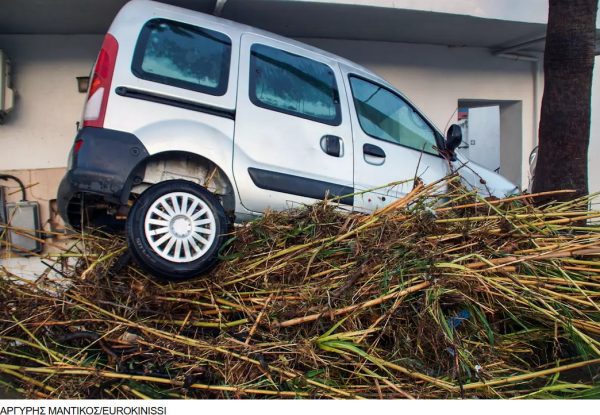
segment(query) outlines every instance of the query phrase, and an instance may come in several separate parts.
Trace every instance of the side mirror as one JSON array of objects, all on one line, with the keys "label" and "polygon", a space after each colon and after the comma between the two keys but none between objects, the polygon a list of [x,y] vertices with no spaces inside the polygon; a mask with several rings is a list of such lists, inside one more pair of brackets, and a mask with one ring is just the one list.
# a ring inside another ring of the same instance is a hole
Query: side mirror
[{"label": "side mirror", "polygon": [[462,142],[462,130],[460,126],[456,124],[452,124],[449,128],[446,137],[446,149],[449,153],[453,154],[454,152],[459,146]]}]

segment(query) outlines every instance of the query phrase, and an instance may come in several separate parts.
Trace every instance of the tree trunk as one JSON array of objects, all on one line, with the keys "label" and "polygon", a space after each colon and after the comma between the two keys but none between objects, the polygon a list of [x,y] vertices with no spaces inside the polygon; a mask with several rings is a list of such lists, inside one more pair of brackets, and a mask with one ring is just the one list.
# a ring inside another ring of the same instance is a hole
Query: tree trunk
[{"label": "tree trunk", "polygon": [[[591,117],[591,90],[595,51],[596,18],[599,0],[549,0],[549,13],[544,60],[544,69],[545,79],[539,131],[539,145],[537,163],[532,192],[541,192],[562,189],[573,189],[577,193],[553,198],[551,199],[568,200],[588,194],[588,153]],[[538,202],[545,203],[550,200],[546,199]]]}]

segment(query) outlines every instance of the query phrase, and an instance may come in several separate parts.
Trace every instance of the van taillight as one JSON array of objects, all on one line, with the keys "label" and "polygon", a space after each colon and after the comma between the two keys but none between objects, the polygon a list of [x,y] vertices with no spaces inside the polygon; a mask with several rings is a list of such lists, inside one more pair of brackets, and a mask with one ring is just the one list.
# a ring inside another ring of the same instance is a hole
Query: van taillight
[{"label": "van taillight", "polygon": [[93,73],[91,80],[83,118],[83,127],[103,127],[108,98],[110,91],[112,80],[118,49],[118,42],[111,34],[107,34],[104,39]]}]

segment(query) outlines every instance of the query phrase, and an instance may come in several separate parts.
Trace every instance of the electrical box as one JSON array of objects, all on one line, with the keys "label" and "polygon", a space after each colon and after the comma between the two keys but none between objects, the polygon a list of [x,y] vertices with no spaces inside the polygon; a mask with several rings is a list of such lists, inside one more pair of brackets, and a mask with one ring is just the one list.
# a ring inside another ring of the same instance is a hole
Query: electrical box
[{"label": "electrical box", "polygon": [[24,255],[42,252],[43,246],[40,240],[41,236],[39,232],[40,227],[39,204],[36,202],[23,201],[19,202],[6,204],[6,216],[11,228],[8,233],[9,241],[12,251]]},{"label": "electrical box", "polygon": [[11,69],[10,62],[4,51],[0,50],[0,125],[4,122],[7,114],[12,110],[14,103],[14,92],[12,88],[11,73]]}]

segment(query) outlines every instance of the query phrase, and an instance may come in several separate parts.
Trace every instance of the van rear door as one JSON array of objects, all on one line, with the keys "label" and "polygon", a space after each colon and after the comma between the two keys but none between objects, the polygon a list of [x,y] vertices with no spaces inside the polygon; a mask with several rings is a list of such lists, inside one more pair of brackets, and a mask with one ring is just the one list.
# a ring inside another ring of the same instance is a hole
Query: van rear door
[{"label": "van rear door", "polygon": [[342,196],[353,193],[353,149],[348,104],[338,63],[314,51],[254,34],[243,34],[241,44],[239,79],[234,141],[234,156],[233,163],[234,175],[242,205],[252,211],[261,212],[267,209],[281,210],[325,198],[339,196],[342,203],[351,206],[354,198]]}]

